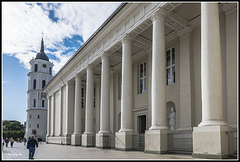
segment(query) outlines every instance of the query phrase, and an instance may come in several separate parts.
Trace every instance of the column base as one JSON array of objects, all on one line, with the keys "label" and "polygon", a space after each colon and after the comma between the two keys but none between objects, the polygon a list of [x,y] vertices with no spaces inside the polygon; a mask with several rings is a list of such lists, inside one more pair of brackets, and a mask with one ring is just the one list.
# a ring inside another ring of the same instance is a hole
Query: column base
[{"label": "column base", "polygon": [[82,146],[87,147],[94,147],[95,145],[95,143],[96,137],[94,133],[85,133],[83,134],[82,135]]},{"label": "column base", "polygon": [[111,148],[111,133],[97,133],[96,136],[96,147],[99,148],[103,149],[107,148]]},{"label": "column base", "polygon": [[57,136],[53,137],[47,137],[47,143],[50,144],[61,144],[61,136]]},{"label": "column base", "polygon": [[72,134],[71,139],[71,145],[76,146],[81,146],[81,145],[82,137],[81,139],[82,135],[83,134]]},{"label": "column base", "polygon": [[162,129],[158,130],[146,130],[145,133],[145,148],[144,152],[148,153],[161,154],[167,153],[168,149],[168,142],[167,138],[168,132],[170,130],[165,129]]},{"label": "column base", "polygon": [[116,132],[115,135],[115,149],[118,150],[125,151],[132,150],[133,148],[132,141],[132,137],[134,133],[133,131],[129,132]]},{"label": "column base", "polygon": [[64,134],[61,139],[61,144],[66,145],[71,145],[71,135],[69,134]]},{"label": "column base", "polygon": [[224,126],[228,126],[226,125],[228,124],[223,121],[205,121],[201,122],[198,126],[198,127],[207,126],[217,126],[221,125]]},{"label": "column base", "polygon": [[224,125],[221,125],[217,126],[210,126],[194,127],[193,130],[193,152],[192,156],[194,157],[203,158],[212,158],[216,159],[221,158],[219,159],[226,158],[229,156],[229,150],[228,143],[229,145],[228,138],[228,131],[229,127]]}]

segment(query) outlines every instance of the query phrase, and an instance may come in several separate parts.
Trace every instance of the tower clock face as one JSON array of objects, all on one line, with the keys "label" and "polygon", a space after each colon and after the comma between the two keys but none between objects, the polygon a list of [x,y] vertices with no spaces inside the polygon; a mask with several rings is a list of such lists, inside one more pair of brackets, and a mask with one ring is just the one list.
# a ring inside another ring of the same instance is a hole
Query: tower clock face
[{"label": "tower clock face", "polygon": [[46,64],[43,64],[43,68],[46,68]]}]

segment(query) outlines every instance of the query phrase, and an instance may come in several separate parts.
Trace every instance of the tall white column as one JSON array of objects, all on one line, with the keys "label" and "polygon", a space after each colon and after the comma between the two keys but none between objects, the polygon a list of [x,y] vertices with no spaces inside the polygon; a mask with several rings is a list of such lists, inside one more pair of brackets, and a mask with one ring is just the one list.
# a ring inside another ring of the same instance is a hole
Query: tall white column
[{"label": "tall white column", "polygon": [[133,90],[132,81],[132,52],[131,41],[129,36],[125,36],[122,40],[122,83],[121,110],[121,130],[120,128],[119,132],[124,132],[133,131],[133,113],[132,109],[133,105],[133,96],[132,88]]},{"label": "tall white column", "polygon": [[96,147],[105,148],[110,148],[111,144],[110,126],[110,87],[109,82],[110,84],[109,69],[109,58],[107,54],[108,53],[104,53],[102,57],[102,65],[101,84],[101,96],[100,119],[100,130],[96,135]]},{"label": "tall white column", "polygon": [[55,93],[53,93],[51,99],[52,99],[51,104],[51,112],[52,110],[51,115],[51,136],[55,136]]},{"label": "tall white column", "polygon": [[166,76],[166,66],[165,45],[165,28],[164,23],[165,17],[163,13],[161,12],[156,12],[152,17],[153,27],[153,31],[152,52],[152,124],[149,130],[167,129],[166,122],[166,100],[165,96]]},{"label": "tall white column", "polygon": [[[198,126],[193,128],[193,157],[210,158],[227,158],[229,154],[229,150],[228,143],[229,139],[228,134],[229,128],[223,120],[222,95],[222,76],[221,53],[220,33],[219,18],[218,3],[206,3],[202,2],[201,5],[201,68],[202,108],[202,122]],[[210,145],[211,143],[211,147],[205,147]]]},{"label": "tall white column", "polygon": [[81,78],[79,74],[77,74],[75,78],[75,99],[74,116],[74,132],[71,138],[71,144],[74,145],[80,145],[81,143],[81,133],[82,135],[81,128],[82,124],[81,115]]},{"label": "tall white column", "polygon": [[165,96],[166,76],[166,66],[165,43],[165,23],[164,25],[165,16],[164,12],[160,8],[157,12],[152,15],[153,28],[152,53],[152,74],[151,103],[151,107],[152,113],[151,111],[152,118],[151,125],[150,129],[145,131],[145,152],[155,153],[160,154],[166,153],[168,150],[167,136],[168,132],[168,128],[166,125],[166,100]]},{"label": "tall white column", "polygon": [[100,129],[99,133],[109,133],[110,131],[110,94],[109,77],[109,59],[107,55],[106,54],[102,56],[102,67],[101,84],[101,99],[100,116]]},{"label": "tall white column", "polygon": [[93,67],[90,65],[88,65],[87,70],[87,77],[86,94],[86,102],[85,119],[85,131],[83,135],[82,133],[82,146],[86,146],[87,147],[91,146],[95,146],[95,142],[94,125],[94,110],[93,112],[94,106],[94,86],[93,71]]},{"label": "tall white column", "polygon": [[[49,137],[51,133],[51,96],[48,96],[48,106],[47,121],[47,133],[46,137]],[[47,141],[48,143],[48,140]]]},{"label": "tall white column", "polygon": [[84,134],[85,133],[92,133],[94,132],[93,127],[94,119],[93,121],[93,116],[94,100],[94,86],[93,73],[93,69],[91,65],[90,64],[87,68],[87,78],[86,95],[86,110],[85,117],[86,119],[85,124],[86,126]]},{"label": "tall white column", "polygon": [[59,92],[59,132],[58,136],[61,136],[62,134],[62,87],[60,87]]},{"label": "tall white column", "polygon": [[121,102],[121,128],[118,132],[114,133],[116,134],[115,143],[115,148],[118,150],[124,150],[124,151],[128,150],[132,150],[133,146],[132,143],[133,133],[134,135],[133,128],[133,110],[132,112],[133,106],[133,96],[132,69],[132,55],[131,38],[127,35],[123,37],[122,42],[122,81]]},{"label": "tall white column", "polygon": [[219,20],[218,3],[202,3],[201,6],[201,65],[201,71],[202,93],[202,121],[198,126],[217,125],[227,125],[223,120],[222,94],[222,74],[221,55],[220,32]]},{"label": "tall white column", "polygon": [[75,80],[75,100],[74,115],[74,134],[81,134],[81,124],[82,126],[81,121],[82,123],[81,118],[81,79],[80,75],[76,75]]},{"label": "tall white column", "polygon": [[72,81],[67,81],[66,86],[66,113],[63,115],[67,116],[64,118],[66,119],[65,122],[66,122],[65,125],[66,126],[64,134],[62,138],[62,143],[65,144],[71,144],[71,135],[73,132],[74,127],[73,129],[74,120],[73,122],[74,112],[74,82]]}]

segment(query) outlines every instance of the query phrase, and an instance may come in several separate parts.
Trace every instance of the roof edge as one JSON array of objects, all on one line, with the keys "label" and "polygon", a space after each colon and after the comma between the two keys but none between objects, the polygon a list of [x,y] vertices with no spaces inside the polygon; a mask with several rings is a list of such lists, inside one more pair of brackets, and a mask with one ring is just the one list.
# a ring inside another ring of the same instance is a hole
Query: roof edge
[{"label": "roof edge", "polygon": [[127,4],[127,2],[124,2],[120,4],[116,9],[104,22],[89,38],[88,39],[74,54],[63,66],[55,75],[49,82],[45,87],[44,90],[45,90],[55,77],[59,74],[60,74],[60,73],[71,61],[80,51],[82,51],[83,48],[98,34],[101,30],[102,28],[103,30],[104,26],[106,26],[109,21]]}]

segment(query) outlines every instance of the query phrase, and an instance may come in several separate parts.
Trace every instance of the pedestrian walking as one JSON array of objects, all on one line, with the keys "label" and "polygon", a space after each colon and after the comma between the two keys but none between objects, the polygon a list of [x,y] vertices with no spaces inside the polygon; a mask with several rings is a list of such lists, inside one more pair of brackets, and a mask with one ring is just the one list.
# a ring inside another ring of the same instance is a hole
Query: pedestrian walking
[{"label": "pedestrian walking", "polygon": [[11,148],[12,147],[13,147],[14,140],[12,136],[10,139]]},{"label": "pedestrian walking", "polygon": [[25,136],[23,140],[24,141],[24,145],[26,145],[27,140],[26,140]]},{"label": "pedestrian walking", "polygon": [[27,144],[29,147],[29,159],[35,159],[33,158],[34,156],[35,150],[35,146],[38,147],[38,143],[37,140],[34,139],[34,135],[31,135],[31,137],[28,141]]},{"label": "pedestrian walking", "polygon": [[8,147],[9,140],[8,139],[8,138],[5,139],[6,147]]},{"label": "pedestrian walking", "polygon": [[3,137],[2,142],[4,148],[4,146],[5,141]]}]

